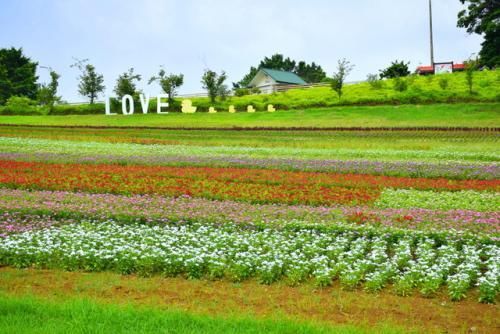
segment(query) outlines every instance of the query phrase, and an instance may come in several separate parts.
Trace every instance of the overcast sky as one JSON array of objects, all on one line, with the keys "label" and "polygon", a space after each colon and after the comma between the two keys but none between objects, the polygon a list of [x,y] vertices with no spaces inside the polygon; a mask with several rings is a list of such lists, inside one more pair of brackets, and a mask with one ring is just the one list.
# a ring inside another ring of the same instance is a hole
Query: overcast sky
[{"label": "overcast sky", "polygon": [[[107,93],[111,94],[118,75],[133,66],[145,79],[141,82],[140,88],[153,95],[159,92],[157,85],[148,86],[146,81],[163,65],[168,72],[183,73],[186,79],[180,93],[194,93],[202,91],[200,79],[204,68],[227,71],[229,84],[239,80],[265,56],[281,53],[294,59],[318,63],[331,75],[339,58],[347,58],[356,66],[348,80],[364,80],[368,73],[376,73],[395,59],[411,61],[410,68],[429,63],[428,0],[190,0],[0,0],[0,47],[22,47],[27,55],[42,65],[51,67],[61,74],[60,93],[66,101],[74,102],[86,100],[77,93],[77,70],[70,67],[74,57],[90,59],[100,73],[104,74]],[[482,37],[468,34],[464,30],[456,27],[456,16],[462,6],[459,0],[434,0],[434,33],[436,61],[462,61],[479,50]],[[48,81],[48,71],[39,68],[40,81]]]}]

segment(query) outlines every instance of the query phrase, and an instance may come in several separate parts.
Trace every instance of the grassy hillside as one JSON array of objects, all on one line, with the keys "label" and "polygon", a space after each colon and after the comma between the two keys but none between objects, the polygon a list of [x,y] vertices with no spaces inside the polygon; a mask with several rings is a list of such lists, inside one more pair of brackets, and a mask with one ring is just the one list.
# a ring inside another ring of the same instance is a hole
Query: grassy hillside
[{"label": "grassy hillside", "polygon": [[[435,76],[411,76],[403,79],[408,85],[408,90],[400,92],[394,89],[394,80],[385,80],[380,82],[381,88],[374,88],[367,82],[345,86],[343,96],[340,100],[330,87],[321,87],[305,89],[297,89],[270,95],[253,95],[233,98],[226,101],[217,103],[219,108],[226,110],[229,105],[233,105],[239,110],[246,110],[247,105],[252,104],[259,110],[266,110],[267,104],[272,104],[281,109],[298,109],[316,107],[327,107],[339,105],[403,104],[447,102],[464,102],[477,101],[488,102],[500,100],[500,70],[493,71],[475,72],[473,91],[471,95],[466,84],[465,73],[458,73]],[[210,106],[210,102],[205,98],[194,98],[192,103],[204,112]],[[440,83],[443,79],[449,83],[446,89],[441,88]]]},{"label": "grassy hillside", "polygon": [[[267,111],[267,104],[272,104],[280,110],[305,109],[352,105],[388,105],[445,103],[500,102],[500,70],[476,72],[474,76],[472,93],[469,92],[464,73],[445,74],[437,76],[419,76],[413,75],[400,80],[405,82],[407,89],[403,91],[395,90],[395,80],[387,80],[379,81],[376,87],[367,82],[345,86],[342,99],[338,98],[336,94],[329,86],[322,87],[295,89],[280,93],[276,93],[269,95],[250,95],[238,97],[229,97],[225,100],[211,103],[208,98],[203,97],[191,99],[198,112],[206,112],[210,106],[216,107],[219,112],[227,112],[229,106],[233,104],[238,112],[245,112],[248,105],[253,105],[257,111]],[[58,105],[49,114],[53,115],[71,115],[104,114],[104,103],[91,105]],[[33,106],[27,106],[7,107],[0,107],[0,115],[33,115],[49,113],[49,109]],[[182,98],[177,98],[170,111],[180,112]],[[156,100],[152,99],[149,106],[149,113],[156,113]],[[121,114],[121,103],[112,103],[112,110]],[[136,113],[141,113],[140,101],[136,101]]]},{"label": "grassy hillside", "polygon": [[490,103],[488,104],[453,104],[356,107],[337,107],[300,110],[280,111],[273,113],[262,112],[258,113],[238,113],[234,114],[224,113],[211,114],[205,113],[188,114],[172,113],[167,115],[147,114],[138,114],[130,116],[80,115],[54,116],[0,116],[0,124],[37,125],[68,126],[88,126],[163,127],[196,127],[219,128],[244,127],[387,127],[432,127],[436,126],[447,127],[497,127],[500,123],[500,103]]},{"label": "grassy hillside", "polygon": [[[244,112],[248,105],[253,105],[257,111],[265,111],[269,103],[281,110],[300,109],[349,105],[415,104],[473,102],[500,102],[500,70],[492,71],[475,72],[472,95],[469,91],[464,73],[447,74],[436,76],[412,76],[402,79],[407,85],[407,91],[396,91],[394,80],[379,81],[379,87],[375,88],[367,82],[345,86],[343,96],[340,100],[330,87],[323,87],[296,89],[281,93],[276,93],[269,95],[250,95],[239,97],[230,97],[223,101],[217,101],[214,105],[205,97],[191,99],[198,112],[206,112],[210,106],[214,106],[220,111],[227,111],[230,105],[234,105],[237,111]],[[77,106],[60,105],[51,113],[55,115],[72,114],[81,114],[104,113],[104,104],[92,106],[87,105]],[[182,98],[178,98],[173,107],[173,111],[179,111]],[[149,107],[151,113],[156,111],[156,101],[152,100]],[[121,104],[111,107],[116,111],[121,113]],[[444,80],[448,86],[444,89],[441,85]],[[137,100],[136,110],[140,112],[140,106]]]}]

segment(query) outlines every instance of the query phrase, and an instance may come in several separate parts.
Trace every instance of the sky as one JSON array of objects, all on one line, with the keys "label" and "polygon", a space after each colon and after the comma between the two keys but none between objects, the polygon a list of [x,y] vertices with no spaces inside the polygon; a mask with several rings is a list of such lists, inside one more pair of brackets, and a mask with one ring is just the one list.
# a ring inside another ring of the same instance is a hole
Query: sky
[{"label": "sky", "polygon": [[[138,87],[153,96],[161,91],[155,83],[148,85],[147,81],[163,66],[167,72],[184,74],[184,84],[178,92],[182,94],[199,93],[203,91],[200,80],[205,68],[228,73],[228,86],[244,77],[251,66],[257,66],[261,59],[279,52],[290,58],[320,64],[330,76],[335,70],[338,59],[346,58],[355,66],[347,81],[364,80],[369,73],[376,73],[396,59],[410,61],[410,69],[429,63],[428,0],[140,0],[0,0],[0,47],[22,47],[25,54],[43,66],[48,66],[61,74],[59,94],[68,102],[78,102],[87,100],[78,94],[78,69],[69,67],[76,59],[88,59],[105,78],[106,94],[112,95],[117,76],[133,67],[143,78]],[[463,7],[459,0],[433,0],[435,61],[463,61],[479,51],[482,37],[467,34],[465,30],[456,27],[457,14]],[[48,70],[39,68],[40,82],[49,81]]]}]

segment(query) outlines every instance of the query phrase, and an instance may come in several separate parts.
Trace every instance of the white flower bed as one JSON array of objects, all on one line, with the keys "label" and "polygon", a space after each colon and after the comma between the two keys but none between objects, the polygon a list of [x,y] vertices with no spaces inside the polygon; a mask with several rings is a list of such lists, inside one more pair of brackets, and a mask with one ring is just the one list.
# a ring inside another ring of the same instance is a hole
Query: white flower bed
[{"label": "white flower bed", "polygon": [[447,285],[450,296],[455,300],[463,298],[467,290],[475,284],[479,286],[482,301],[493,303],[500,287],[499,279],[500,248],[495,245],[482,245],[471,242],[460,244],[455,240],[439,247],[434,240],[417,236],[394,239],[390,235],[374,237],[351,231],[325,232],[314,230],[246,230],[233,225],[219,227],[206,225],[163,226],[121,225],[111,222],[97,224],[83,223],[15,234],[4,238],[0,244],[0,264],[22,267],[29,266],[95,271],[112,270],[127,273],[176,275],[183,274],[191,278],[209,277],[213,279],[225,277],[237,281],[256,276],[262,283],[268,284],[283,278],[292,285],[311,278],[320,286],[328,285],[337,278],[345,288],[354,288],[362,284],[368,291],[376,291],[393,282],[396,292],[404,295],[418,289],[426,296],[434,293],[443,285]]}]

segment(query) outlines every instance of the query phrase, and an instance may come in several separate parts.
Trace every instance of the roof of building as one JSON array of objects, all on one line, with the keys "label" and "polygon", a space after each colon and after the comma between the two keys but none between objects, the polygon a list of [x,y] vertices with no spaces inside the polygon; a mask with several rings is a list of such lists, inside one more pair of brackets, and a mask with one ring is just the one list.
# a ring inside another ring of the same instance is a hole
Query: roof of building
[{"label": "roof of building", "polygon": [[263,68],[259,69],[264,72],[277,82],[280,83],[284,83],[302,85],[307,84],[303,79],[296,74],[292,72]]},{"label": "roof of building", "polygon": [[434,72],[434,67],[432,66],[418,66],[417,69],[417,71],[422,72]]},{"label": "roof of building", "polygon": [[[430,65],[431,66],[418,66],[417,68],[417,72],[420,73],[434,73],[434,66]],[[463,63],[453,63],[452,68],[454,70],[464,70],[465,66]]]}]

